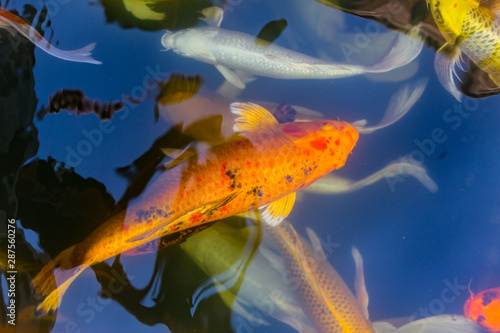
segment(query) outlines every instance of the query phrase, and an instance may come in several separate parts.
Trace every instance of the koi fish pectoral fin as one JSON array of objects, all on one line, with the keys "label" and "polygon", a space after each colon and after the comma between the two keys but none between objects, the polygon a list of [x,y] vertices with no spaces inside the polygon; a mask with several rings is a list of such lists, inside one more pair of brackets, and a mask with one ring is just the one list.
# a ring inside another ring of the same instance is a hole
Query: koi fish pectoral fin
[{"label": "koi fish pectoral fin", "polygon": [[147,241],[149,241],[181,231],[202,224],[207,223],[205,216],[210,214],[226,205],[236,198],[241,192],[235,192],[220,200],[212,202],[194,209],[178,218],[170,222],[160,223],[156,226],[128,240],[127,243],[140,242],[137,247]]},{"label": "koi fish pectoral fin", "polygon": [[296,198],[296,193],[294,192],[280,199],[275,201],[268,205],[263,208],[262,213],[262,217],[264,222],[272,227],[274,227],[278,225],[288,216],[292,209]]},{"label": "koi fish pectoral fin", "polygon": [[458,77],[455,70],[455,66],[460,63],[460,58],[461,52],[458,47],[445,43],[437,52],[435,58],[434,65],[438,78],[440,82],[446,90],[452,94],[458,101],[461,101],[462,96],[455,83],[454,77]]},{"label": "koi fish pectoral fin", "polygon": [[228,82],[229,82],[235,86],[240,89],[245,89],[246,86],[242,79],[236,73],[236,72],[224,66],[219,64],[215,64],[215,66]]},{"label": "koi fish pectoral fin", "polygon": [[142,233],[132,238],[127,241],[128,243],[141,242],[140,244],[137,244],[137,246],[141,245],[145,242],[144,241],[151,238],[152,241],[153,237],[153,235],[154,235],[162,229],[166,225],[161,224],[153,228],[149,229]]}]

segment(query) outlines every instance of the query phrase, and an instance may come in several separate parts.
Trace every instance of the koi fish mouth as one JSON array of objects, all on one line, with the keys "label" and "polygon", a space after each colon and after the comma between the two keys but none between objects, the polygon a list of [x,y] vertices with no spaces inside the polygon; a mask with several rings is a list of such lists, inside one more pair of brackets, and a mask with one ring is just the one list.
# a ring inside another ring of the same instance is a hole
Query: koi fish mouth
[{"label": "koi fish mouth", "polygon": [[173,48],[171,41],[171,37],[172,37],[173,33],[172,31],[166,30],[164,35],[163,35],[161,39],[161,43],[165,48],[164,52],[165,51],[167,51]]}]

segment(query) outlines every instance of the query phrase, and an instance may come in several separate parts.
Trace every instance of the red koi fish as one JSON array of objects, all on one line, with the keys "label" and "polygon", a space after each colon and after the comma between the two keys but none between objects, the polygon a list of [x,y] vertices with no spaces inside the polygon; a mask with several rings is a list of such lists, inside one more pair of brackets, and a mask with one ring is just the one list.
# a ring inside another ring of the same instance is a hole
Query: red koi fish
[{"label": "red koi fish", "polygon": [[[262,219],[269,225],[276,226],[287,217],[293,207],[296,192],[312,184],[322,176],[344,165],[348,156],[358,140],[358,131],[351,125],[342,121],[321,120],[308,122],[279,124],[272,114],[260,106],[253,104],[232,103],[231,111],[238,116],[234,129],[239,135],[202,153],[190,157],[164,172],[145,192],[139,201],[106,221],[83,241],[65,250],[45,266],[31,282],[35,293],[47,297],[36,309],[41,314],[46,314],[58,308],[62,296],[74,279],[87,267],[162,237],[258,208],[262,209]],[[56,278],[65,282],[58,286],[53,275],[54,268]]]},{"label": "red koi fish", "polygon": [[24,21],[19,17],[4,9],[0,9],[0,27],[7,30],[13,34],[16,32],[22,35],[42,50],[53,56],[61,59],[70,61],[97,64],[101,64],[101,62],[96,60],[91,57],[91,51],[95,48],[95,43],[90,44],[80,49],[68,51],[60,50],[52,45],[44,38],[31,26]]},{"label": "red koi fish", "polygon": [[465,317],[470,318],[482,327],[492,332],[500,332],[500,287],[482,291],[475,295],[471,292],[471,297],[465,302],[464,309]]}]

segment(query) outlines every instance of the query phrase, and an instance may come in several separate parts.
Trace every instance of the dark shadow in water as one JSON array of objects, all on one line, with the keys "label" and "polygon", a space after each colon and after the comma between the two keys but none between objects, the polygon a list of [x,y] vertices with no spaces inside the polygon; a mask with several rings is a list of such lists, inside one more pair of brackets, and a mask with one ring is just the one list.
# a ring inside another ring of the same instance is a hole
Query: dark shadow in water
[{"label": "dark shadow in water", "polygon": [[[166,147],[178,149],[183,149],[195,140],[188,133],[201,133],[200,128],[218,128],[214,134],[217,139],[221,138],[220,127],[222,120],[219,116],[212,116],[194,123],[181,132],[182,125],[174,126],[152,144],[151,148],[138,158],[131,165],[117,170],[129,180],[129,186],[117,205],[107,192],[104,185],[93,179],[85,179],[55,160],[36,160],[20,168],[16,190],[21,208],[17,216],[22,222],[24,226],[38,232],[41,245],[52,258],[66,248],[81,241],[116,212],[126,208],[130,200],[140,195],[155,173],[164,170],[163,162],[168,159],[162,149]],[[133,288],[121,269],[118,256],[112,268],[103,263],[93,266],[97,276],[103,287],[103,296],[115,299],[126,309],[140,321],[148,325],[163,323],[173,331],[183,332],[190,331],[213,331],[222,329],[231,332],[231,311],[217,296],[210,300],[210,306],[204,305],[198,309],[193,319],[190,305],[186,301],[199,284],[201,272],[193,265],[189,265],[189,258],[169,254],[168,258],[160,253],[157,258],[155,270],[150,283],[146,288],[139,290]],[[190,235],[209,227],[211,223],[199,227],[175,233],[162,239],[160,248],[178,243]],[[155,294],[153,307],[146,307],[141,304],[151,293]],[[119,282],[126,287],[118,293],[111,286],[117,286]],[[174,277],[166,283],[162,282],[165,276]],[[145,246],[137,251],[149,252]]]},{"label": "dark shadow in water", "polygon": [[[32,229],[39,234],[40,244],[52,258],[66,248],[81,241],[121,207],[126,207],[129,200],[139,195],[154,174],[161,169],[165,156],[160,149],[165,144],[174,144],[185,145],[193,140],[181,135],[178,125],[158,139],[147,152],[135,161],[133,165],[123,169],[128,171],[130,184],[119,205],[115,205],[112,197],[107,193],[104,185],[92,179],[85,179],[51,158],[47,161],[37,160],[21,168],[16,190],[21,209],[17,216],[22,222],[24,227]],[[190,297],[200,280],[199,274],[192,272],[198,268],[186,267],[189,258],[179,258],[174,254],[166,257],[160,253],[157,258],[155,270],[150,283],[145,289],[135,290],[128,282],[122,283],[126,277],[121,269],[118,256],[112,268],[103,263],[92,266],[103,287],[103,297],[111,296],[140,321],[147,325],[166,324],[171,330],[181,332],[198,330],[206,331],[208,327],[224,328],[227,332],[231,331],[231,310],[221,303],[196,313],[203,318],[191,318],[190,307],[185,300]],[[161,248],[178,243],[193,233],[198,232],[210,226],[212,223],[170,235],[161,240]],[[155,301],[160,303],[152,307],[145,307],[140,304],[154,289]],[[121,293],[110,293],[110,282],[113,286],[119,282],[126,286]],[[166,283],[162,282],[165,276],[174,277],[174,281]],[[122,278],[117,282],[113,282],[116,277],[117,271]],[[186,330],[186,325],[192,325],[192,329]],[[156,289],[157,282],[161,285],[161,289]],[[25,283],[29,285],[32,277]]]},{"label": "dark shadow in water", "polygon": [[[98,280],[102,287],[102,296],[117,301],[130,313],[143,323],[150,326],[164,322],[172,332],[201,332],[233,332],[231,321],[231,310],[218,296],[206,298],[193,308],[192,299],[201,283],[209,278],[179,246],[171,246],[214,224],[210,223],[199,228],[188,229],[184,234],[173,234],[158,241],[152,246],[151,251],[159,249],[152,277],[150,281],[144,288],[140,289],[133,287],[117,257],[111,267],[104,263],[93,266]],[[258,233],[256,239],[251,241],[252,250],[238,275],[234,284],[230,287],[236,294],[241,286],[247,268],[260,243],[262,233]],[[231,217],[231,223],[244,227],[246,219]],[[154,302],[152,306],[141,305],[145,300]],[[221,263],[205,263],[209,265],[221,266]],[[242,248],[246,242],[242,242]]]},{"label": "dark shadow in water", "polygon": [[[358,1],[342,0],[314,0],[326,5],[356,16],[377,21],[389,28],[404,33],[408,33],[412,27],[419,25],[421,34],[425,37],[425,41],[427,45],[437,50],[446,42],[440,31],[436,25],[434,19],[429,11],[425,0],[362,0]],[[500,93],[500,88],[490,79],[488,74],[479,69],[465,56],[464,59],[467,59],[465,66],[467,70],[462,76],[462,83],[459,88],[465,95],[474,98],[480,98]]]},{"label": "dark shadow in water", "polygon": [[49,98],[48,106],[43,105],[40,110],[37,111],[36,115],[38,120],[41,120],[48,114],[58,113],[64,110],[70,114],[74,113],[78,116],[84,114],[94,113],[102,120],[107,120],[112,118],[115,112],[117,112],[123,109],[123,102],[121,101],[110,102],[104,101],[102,102],[97,99],[90,99],[86,97],[83,91],[79,89],[62,89],[51,96]]},{"label": "dark shadow in water", "polygon": [[182,29],[192,27],[199,23],[200,10],[212,6],[212,2],[205,0],[167,0],[147,1],[125,0],[99,0],[104,9],[107,21],[111,23],[116,22],[123,28],[138,28],[142,30],[153,31],[168,29]]},{"label": "dark shadow in water", "polygon": [[[34,88],[35,83],[33,73],[33,67],[35,63],[34,52],[34,45],[18,34],[12,35],[4,29],[0,29],[0,179],[0,223],[3,235],[0,239],[1,255],[0,262],[2,266],[0,273],[3,280],[11,276],[7,271],[13,270],[8,261],[7,244],[11,244],[6,237],[7,229],[7,219],[19,219],[19,212],[24,210],[23,203],[16,194],[16,189],[19,183],[22,172],[21,167],[28,159],[36,155],[39,146],[38,137],[38,132],[33,123],[33,119],[38,101]],[[44,318],[33,318],[34,307],[38,302],[31,293],[30,281],[43,264],[40,254],[27,242],[23,231],[16,222],[15,247],[15,281],[16,327],[7,323],[11,318],[3,297],[0,303],[0,329],[4,332],[49,332],[55,323],[55,316],[48,316]],[[46,9],[41,12],[37,23],[33,22],[37,12],[32,6],[25,6],[21,16],[27,23],[35,25],[40,32],[45,19]]]},{"label": "dark shadow in water", "polygon": [[64,249],[81,241],[111,215],[115,202],[112,196],[107,193],[104,185],[91,178],[85,179],[70,169],[65,168],[63,164],[49,158],[48,161],[36,160],[20,168],[18,183],[16,187],[16,193],[21,206],[17,216],[22,221],[23,227],[31,229],[38,233],[41,247],[53,258]]}]

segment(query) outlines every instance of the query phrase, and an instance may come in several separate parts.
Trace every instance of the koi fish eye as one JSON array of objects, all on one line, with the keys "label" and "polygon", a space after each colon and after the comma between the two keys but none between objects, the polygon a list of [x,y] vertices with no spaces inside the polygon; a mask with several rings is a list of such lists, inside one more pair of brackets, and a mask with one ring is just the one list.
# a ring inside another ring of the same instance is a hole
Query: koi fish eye
[{"label": "koi fish eye", "polygon": [[444,22],[439,8],[440,2],[438,1],[436,1],[435,8],[434,7],[434,12],[435,20],[436,20],[438,24],[443,24],[443,22]]},{"label": "koi fish eye", "polygon": [[443,21],[441,13],[439,9],[437,7],[435,10],[435,19],[438,24],[443,24]]},{"label": "koi fish eye", "polygon": [[321,124],[321,129],[325,131],[331,130],[335,128],[330,124],[331,123],[325,122]]}]

